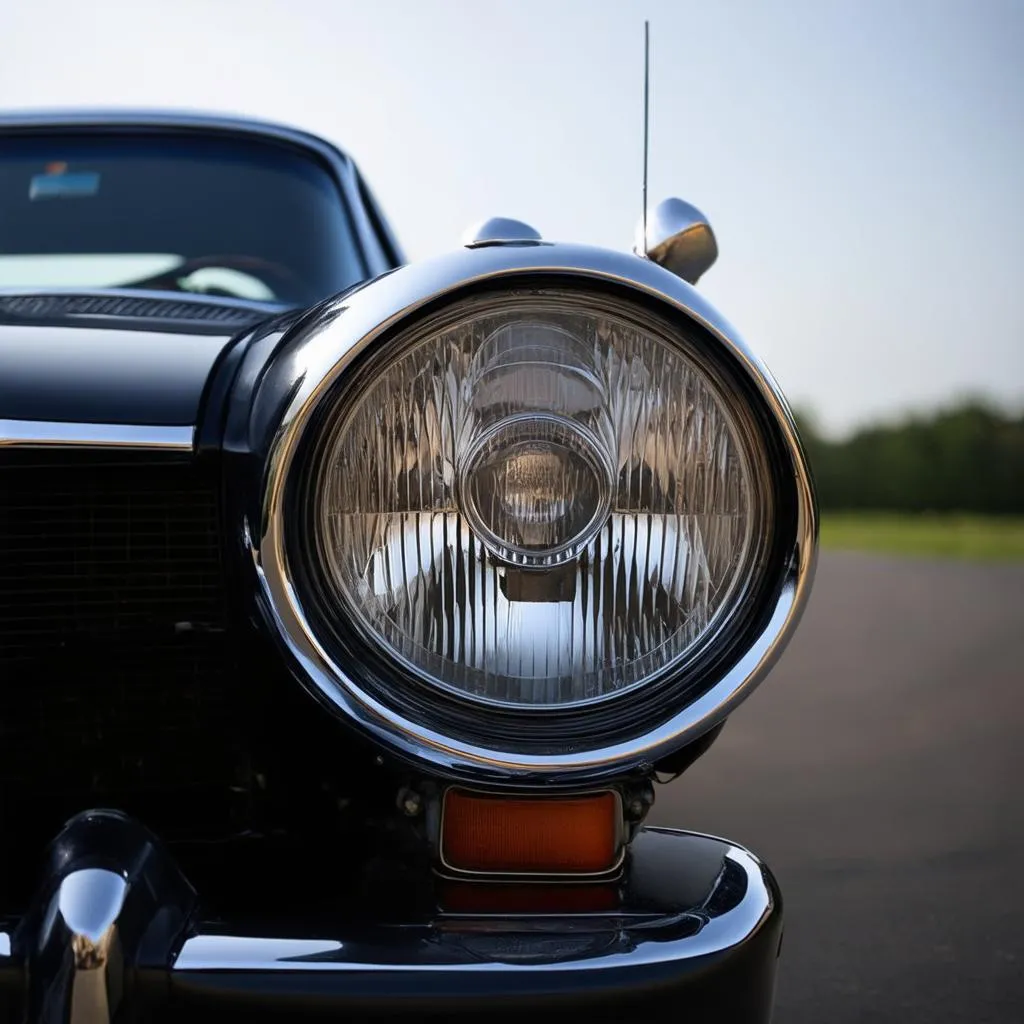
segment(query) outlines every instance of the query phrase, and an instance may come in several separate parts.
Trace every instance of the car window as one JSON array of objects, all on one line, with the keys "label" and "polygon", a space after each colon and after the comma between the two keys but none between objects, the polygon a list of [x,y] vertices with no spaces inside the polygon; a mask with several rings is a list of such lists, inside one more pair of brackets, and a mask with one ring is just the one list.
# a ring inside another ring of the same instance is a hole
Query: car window
[{"label": "car window", "polygon": [[0,137],[0,289],[129,287],[165,289],[304,305],[345,289],[365,275],[346,209],[333,177],[313,157],[274,142],[203,135],[69,134]]}]

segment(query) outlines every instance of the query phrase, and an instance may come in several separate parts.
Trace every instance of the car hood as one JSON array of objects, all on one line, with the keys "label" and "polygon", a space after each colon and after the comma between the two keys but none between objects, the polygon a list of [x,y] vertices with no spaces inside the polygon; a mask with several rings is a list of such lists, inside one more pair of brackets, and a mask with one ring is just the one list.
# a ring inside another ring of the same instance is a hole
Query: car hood
[{"label": "car hood", "polygon": [[213,368],[232,340],[279,309],[263,304],[174,297],[106,293],[87,295],[0,295],[0,419],[140,425],[194,425],[197,421],[202,393]]}]

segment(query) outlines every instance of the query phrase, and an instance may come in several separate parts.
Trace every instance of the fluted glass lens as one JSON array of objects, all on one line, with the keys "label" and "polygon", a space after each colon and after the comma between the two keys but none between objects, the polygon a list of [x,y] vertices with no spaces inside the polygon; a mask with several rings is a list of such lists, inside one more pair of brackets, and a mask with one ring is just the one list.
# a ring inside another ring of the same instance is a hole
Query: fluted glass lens
[{"label": "fluted glass lens", "polygon": [[460,509],[472,528],[493,554],[515,565],[544,569],[573,559],[607,518],[612,486],[612,467],[598,443],[564,421],[553,417],[513,417],[488,434],[468,458],[459,480]]},{"label": "fluted glass lens", "polygon": [[321,575],[330,596],[327,610],[426,682],[473,700],[538,709],[608,699],[688,660],[716,630],[751,579],[755,536],[766,527],[757,456],[741,404],[671,329],[617,300],[572,292],[480,297],[439,314],[365,364],[357,382],[340,394],[313,467],[309,492]]}]

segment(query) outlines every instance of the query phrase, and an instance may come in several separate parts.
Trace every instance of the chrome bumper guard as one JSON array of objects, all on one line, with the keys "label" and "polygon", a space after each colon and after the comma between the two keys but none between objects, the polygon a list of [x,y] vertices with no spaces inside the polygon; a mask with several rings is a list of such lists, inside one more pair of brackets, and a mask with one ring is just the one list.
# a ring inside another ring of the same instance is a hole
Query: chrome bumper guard
[{"label": "chrome bumper guard", "polygon": [[339,921],[329,934],[295,934],[294,924],[261,935],[205,921],[202,902],[161,844],[137,822],[113,811],[90,811],[73,818],[52,844],[42,886],[29,912],[19,921],[0,924],[0,1017],[50,1024],[99,1024],[117,1020],[200,1020],[207,1011],[217,1019],[250,1019],[273,1010],[285,1019],[320,1012],[342,1015],[489,1017],[553,1007],[586,1010],[592,1018],[632,1020],[667,1007],[689,1018],[754,1024],[769,1021],[782,928],[781,899],[771,874],[750,852],[720,839],[663,829],[643,828],[634,840],[613,909],[580,913],[453,913],[440,907],[429,920],[370,926]]}]

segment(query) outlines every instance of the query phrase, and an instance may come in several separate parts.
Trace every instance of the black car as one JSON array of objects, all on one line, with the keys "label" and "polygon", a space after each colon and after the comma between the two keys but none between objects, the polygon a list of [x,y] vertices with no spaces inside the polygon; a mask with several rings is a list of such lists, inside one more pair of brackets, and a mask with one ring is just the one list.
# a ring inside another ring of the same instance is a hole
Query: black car
[{"label": "black car", "polygon": [[780,892],[755,855],[727,840],[644,825],[658,783],[678,775],[710,746],[730,712],[768,672],[795,626],[811,584],[818,533],[813,490],[790,412],[767,370],[692,286],[717,255],[712,229],[693,206],[671,199],[654,210],[634,253],[550,243],[522,222],[496,218],[471,231],[458,252],[409,265],[354,162],[323,140],[285,127],[195,115],[74,113],[0,118],[0,850],[0,1011],[12,1020],[68,1022],[388,1016],[514,1019],[531,1012],[631,1021],[667,1011],[690,1020],[768,1021],[782,928]]}]

